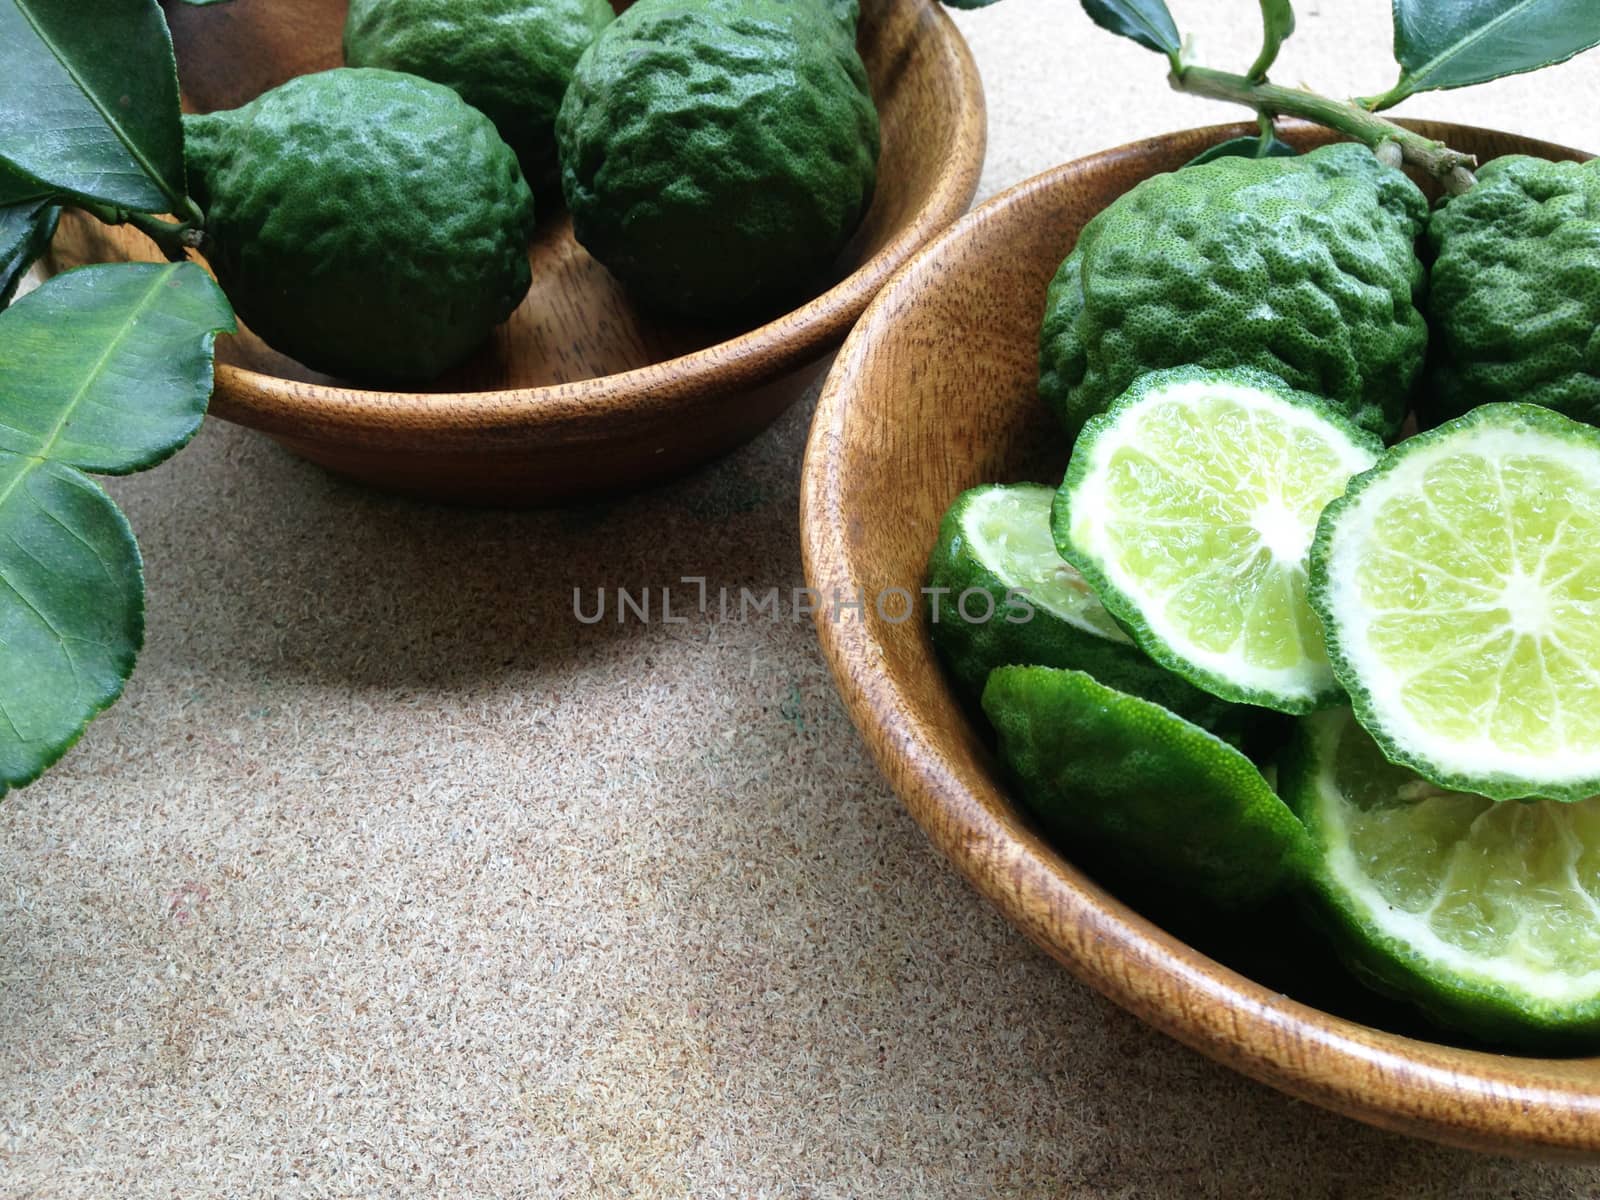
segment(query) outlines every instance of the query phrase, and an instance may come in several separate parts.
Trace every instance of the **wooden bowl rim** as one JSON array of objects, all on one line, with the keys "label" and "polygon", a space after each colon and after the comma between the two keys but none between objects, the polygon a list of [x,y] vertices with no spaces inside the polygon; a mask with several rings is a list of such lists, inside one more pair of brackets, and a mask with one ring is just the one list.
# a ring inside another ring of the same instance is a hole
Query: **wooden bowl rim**
[{"label": "wooden bowl rim", "polygon": [[[822,648],[848,710],[889,782],[939,851],[1011,922],[1082,980],[1180,1042],[1293,1095],[1382,1127],[1473,1149],[1568,1157],[1593,1157],[1600,1146],[1600,1060],[1531,1058],[1464,1049],[1383,1032],[1275,993],[1190,947],[1103,891],[1021,821],[995,814],[977,797],[985,791],[1005,795],[987,774],[956,761],[889,673],[874,668],[883,658],[865,620],[828,620],[823,605],[815,617]],[[1072,175],[1145,155],[1176,137],[1201,135],[1211,142],[1253,131],[1254,125],[1217,125],[1157,135],[1069,162],[1026,180],[986,201],[923,248],[884,286],[841,349],[821,393],[802,466],[800,518],[805,581],[822,595],[855,593],[840,454],[859,411],[851,399],[856,373],[881,336],[917,300],[925,274],[933,274],[946,251],[1020,202],[1065,185]],[[1497,131],[1445,122],[1407,121],[1414,128],[1448,141],[1454,131],[1497,135]],[[1582,156],[1556,144],[1516,137],[1529,153]],[[862,429],[876,417],[859,414]]]},{"label": "wooden bowl rim", "polygon": [[564,426],[599,429],[634,419],[664,416],[687,399],[746,391],[804,365],[841,340],[876,293],[914,251],[965,213],[977,188],[986,150],[986,110],[981,80],[965,40],[937,0],[895,0],[916,5],[929,15],[947,84],[939,89],[953,107],[955,121],[930,196],[889,242],[839,282],[801,306],[743,334],[679,356],[613,374],[539,387],[448,393],[415,393],[362,389],[283,378],[236,365],[219,363],[212,414],[269,433],[406,430],[413,434],[473,430],[557,432]]}]

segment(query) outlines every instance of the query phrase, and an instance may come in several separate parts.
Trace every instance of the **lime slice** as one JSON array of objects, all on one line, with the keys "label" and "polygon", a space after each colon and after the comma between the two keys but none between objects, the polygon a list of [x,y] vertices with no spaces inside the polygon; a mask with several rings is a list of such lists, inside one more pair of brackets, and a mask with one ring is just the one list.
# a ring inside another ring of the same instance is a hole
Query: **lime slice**
[{"label": "lime slice", "polygon": [[1600,793],[1600,432],[1534,405],[1487,405],[1395,447],[1324,514],[1313,553],[1312,599],[1327,630],[1334,670],[1349,693],[1358,717],[1391,756],[1439,784],[1501,799],[1537,796],[1571,801]]},{"label": "lime slice", "polygon": [[1343,707],[1307,718],[1282,774],[1283,795],[1305,823],[1318,853],[1313,879],[1346,962],[1360,977],[1384,991],[1416,1002],[1435,1019],[1498,1043],[1534,1047],[1581,1040],[1600,1046],[1600,801],[1506,803],[1442,788],[1393,763]]},{"label": "lime slice", "polygon": [[[948,510],[930,564],[929,575],[947,579],[952,595],[941,603],[940,612],[958,611],[954,625],[977,623],[962,619],[956,605],[960,593],[970,586],[1005,589],[1024,594],[1031,607],[1100,643],[1109,642],[1133,648],[1132,641],[1104,609],[1083,577],[1059,555],[1051,534],[1050,519],[1055,490],[1037,483],[984,485],[964,492]],[[975,603],[974,614],[984,606]]]},{"label": "lime slice", "polygon": [[1206,727],[1234,737],[1252,720],[1250,714],[1195,687],[1152,661],[1111,618],[1080,573],[1061,558],[1052,538],[1050,520],[1054,489],[1030,483],[980,486],[963,493],[947,511],[929,561],[927,603],[930,635],[948,669],[969,695],[978,696],[991,670],[1002,665],[1031,664],[1084,670],[1106,684],[1162,704]]},{"label": "lime slice", "polygon": [[1218,696],[1299,714],[1334,702],[1340,695],[1328,663],[1319,622],[1306,601],[1307,557],[1321,508],[1342,493],[1348,477],[1373,465],[1379,443],[1327,410],[1319,401],[1257,371],[1181,368],[1146,375],[1081,432],[1056,503],[1053,534],[1063,555],[1082,571],[1107,608],[1154,660]]},{"label": "lime slice", "polygon": [[1310,853],[1305,831],[1249,759],[1222,740],[1160,706],[1100,684],[1083,672],[1039,667],[1001,667],[991,674],[981,702],[998,735],[1000,755],[1029,808],[1069,855],[1090,869],[1108,868],[1114,876],[1155,893],[1238,910],[1261,902],[1303,871]]}]

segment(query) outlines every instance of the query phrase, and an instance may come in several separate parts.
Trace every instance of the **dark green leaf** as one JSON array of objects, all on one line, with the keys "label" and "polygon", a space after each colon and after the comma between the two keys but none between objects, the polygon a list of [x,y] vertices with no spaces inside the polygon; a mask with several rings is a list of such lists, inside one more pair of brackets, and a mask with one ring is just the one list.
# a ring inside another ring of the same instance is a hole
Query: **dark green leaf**
[{"label": "dark green leaf", "polygon": [[[982,8],[997,2],[997,0],[943,0],[946,6],[966,10]],[[185,0],[191,3],[204,3],[225,2],[225,0]]]},{"label": "dark green leaf", "polygon": [[1274,136],[1265,140],[1255,135],[1246,135],[1224,141],[1207,149],[1184,165],[1195,166],[1228,157],[1262,158],[1295,156],[1298,152],[1293,147]]},{"label": "dark green leaf", "polygon": [[0,158],[44,189],[137,211],[157,212],[181,210],[186,192],[177,80],[170,34],[156,0],[98,0],[86,9],[81,0],[0,0]]},{"label": "dark green leaf", "polygon": [[46,458],[98,473],[122,474],[148,467],[174,453],[193,435],[203,416],[212,386],[212,350],[216,333],[234,329],[232,313],[218,286],[195,264],[119,264],[78,269],[58,276],[0,316],[0,450]]},{"label": "dark green leaf", "polygon": [[4,309],[10,302],[23,276],[42,253],[53,237],[60,213],[60,208],[40,199],[0,208],[0,309]]},{"label": "dark green leaf", "polygon": [[1249,74],[1250,78],[1258,80],[1264,79],[1275,61],[1283,43],[1293,33],[1295,26],[1294,15],[1290,0],[1260,0],[1263,23],[1263,43],[1261,51]]},{"label": "dark green leaf", "polygon": [[139,553],[125,519],[110,498],[88,478],[70,467],[0,452],[0,794],[34,780],[76,742],[88,722],[117,699],[134,664],[143,637],[143,592]]},{"label": "dark green leaf", "polygon": [[1095,23],[1112,32],[1128,38],[1149,49],[1172,56],[1179,53],[1181,42],[1176,26],[1164,0],[1082,0],[1084,10]]},{"label": "dark green leaf", "polygon": [[1433,0],[1393,0],[1395,55],[1403,70],[1397,86],[1374,104],[1384,108],[1417,91],[1458,87],[1535,69],[1565,60],[1600,43],[1600,11],[1595,0],[1457,0],[1451,4]]},{"label": "dark green leaf", "polygon": [[211,392],[214,336],[233,327],[232,315],[215,284],[194,264],[121,264],[83,268],[57,277],[0,314],[0,550],[0,793],[34,779],[78,739],[86,723],[119,696],[142,641],[143,598],[138,549],[119,510],[80,469],[121,473],[152,464],[172,453],[193,434]]}]

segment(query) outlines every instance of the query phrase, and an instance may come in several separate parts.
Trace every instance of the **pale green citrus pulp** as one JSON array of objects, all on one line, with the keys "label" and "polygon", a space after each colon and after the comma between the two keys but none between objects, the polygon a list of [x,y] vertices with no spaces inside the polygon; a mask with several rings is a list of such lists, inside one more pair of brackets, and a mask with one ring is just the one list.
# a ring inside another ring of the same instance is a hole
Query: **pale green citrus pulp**
[{"label": "pale green citrus pulp", "polygon": [[978,494],[965,516],[963,527],[979,560],[994,565],[996,572],[1026,594],[1029,603],[1100,637],[1131,646],[1131,640],[1106,611],[1080,573],[1062,559],[1051,536],[1049,516],[1054,493],[1049,488],[1016,486],[988,489]]},{"label": "pale green citrus pulp", "polygon": [[1381,467],[1329,513],[1327,533],[1319,541],[1317,598],[1335,645],[1336,665],[1361,718],[1391,753],[1440,783],[1503,798],[1540,795],[1574,800],[1600,789],[1600,435],[1552,413],[1521,405],[1490,405],[1390,452]]}]

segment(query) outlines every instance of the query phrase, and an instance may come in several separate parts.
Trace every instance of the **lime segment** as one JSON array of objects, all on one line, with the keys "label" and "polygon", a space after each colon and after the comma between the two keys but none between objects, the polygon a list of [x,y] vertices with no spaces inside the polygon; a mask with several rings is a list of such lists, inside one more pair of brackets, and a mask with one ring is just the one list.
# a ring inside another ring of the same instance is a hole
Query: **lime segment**
[{"label": "lime segment", "polygon": [[1050,530],[1050,513],[1055,491],[1040,485],[1025,484],[1010,486],[996,485],[971,490],[959,524],[974,556],[993,570],[1010,588],[1025,595],[1028,603],[1094,636],[1131,647],[1132,641],[1104,608],[1083,576],[1060,556]]},{"label": "lime segment", "polygon": [[1055,506],[1054,533],[1062,554],[1081,570],[1108,609],[1152,658],[1219,696],[1297,713],[1335,700],[1339,693],[1326,657],[1320,625],[1306,600],[1307,560],[1318,516],[1351,476],[1375,462],[1378,444],[1310,398],[1259,372],[1180,369],[1147,375],[1081,433]]},{"label": "lime segment", "polygon": [[1439,784],[1502,799],[1533,797],[1574,800],[1600,793],[1600,432],[1533,405],[1488,405],[1396,447],[1324,515],[1313,558],[1313,599],[1328,631],[1335,670],[1351,697],[1358,717],[1390,754]]}]

